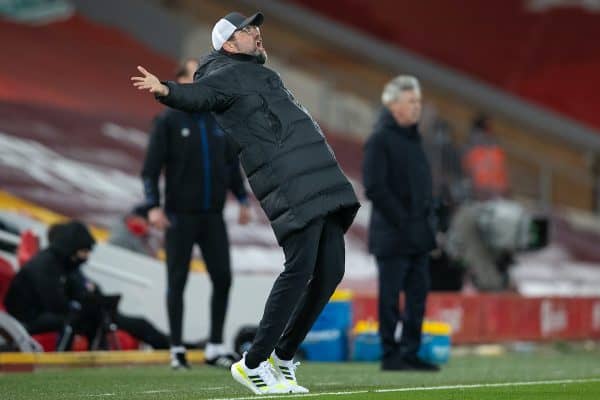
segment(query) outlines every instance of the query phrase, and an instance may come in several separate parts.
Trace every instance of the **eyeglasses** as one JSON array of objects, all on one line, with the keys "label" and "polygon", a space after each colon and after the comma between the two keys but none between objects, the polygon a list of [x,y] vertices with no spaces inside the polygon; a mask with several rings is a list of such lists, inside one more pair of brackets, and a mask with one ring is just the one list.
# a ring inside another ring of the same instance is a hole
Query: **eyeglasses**
[{"label": "eyeglasses", "polygon": [[249,35],[251,35],[255,33],[260,33],[260,31],[258,27],[254,25],[248,25],[236,31],[237,32],[243,32]]}]

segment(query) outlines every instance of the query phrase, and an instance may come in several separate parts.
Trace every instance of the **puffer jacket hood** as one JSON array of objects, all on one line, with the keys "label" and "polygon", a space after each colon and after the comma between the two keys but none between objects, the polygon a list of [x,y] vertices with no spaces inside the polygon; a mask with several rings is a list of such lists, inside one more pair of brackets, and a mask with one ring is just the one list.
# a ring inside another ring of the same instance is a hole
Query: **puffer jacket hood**
[{"label": "puffer jacket hood", "polygon": [[194,75],[194,79],[195,81],[202,78],[208,74],[216,71],[230,64],[231,60],[235,60],[259,64],[257,57],[245,54],[231,54],[221,50],[217,51],[215,50],[203,55],[200,60],[200,64]]},{"label": "puffer jacket hood", "polygon": [[194,80],[197,80],[201,78],[206,75],[208,69],[214,62],[219,56],[222,53],[218,51],[212,51],[201,58],[199,66],[194,75]]}]

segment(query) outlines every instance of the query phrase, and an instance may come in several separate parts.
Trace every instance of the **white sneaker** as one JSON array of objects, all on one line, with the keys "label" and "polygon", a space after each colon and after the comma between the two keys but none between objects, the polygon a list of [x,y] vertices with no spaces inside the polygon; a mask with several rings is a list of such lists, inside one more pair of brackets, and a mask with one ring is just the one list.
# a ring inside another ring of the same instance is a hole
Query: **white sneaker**
[{"label": "white sneaker", "polygon": [[310,391],[308,389],[302,386],[298,385],[296,378],[295,372],[301,362],[295,362],[292,360],[287,361],[279,359],[274,350],[268,360],[273,367],[276,372],[279,376],[279,378],[284,380],[290,388],[292,393],[307,393]]},{"label": "white sneaker", "polygon": [[279,379],[268,360],[263,361],[257,368],[253,369],[248,368],[245,363],[245,353],[243,358],[231,366],[231,374],[236,381],[249,389],[255,394],[261,395],[266,394],[283,394],[292,393],[291,388],[287,385],[285,381]]},{"label": "white sneaker", "polygon": [[174,370],[189,370],[190,366],[187,360],[185,347],[181,346],[171,347],[170,355],[171,361],[171,368]]},{"label": "white sneaker", "polygon": [[235,353],[228,353],[222,343],[212,343],[208,342],[206,346],[204,352],[205,358],[205,362],[207,365],[224,368],[230,369],[233,363],[234,363],[240,359],[240,356]]}]

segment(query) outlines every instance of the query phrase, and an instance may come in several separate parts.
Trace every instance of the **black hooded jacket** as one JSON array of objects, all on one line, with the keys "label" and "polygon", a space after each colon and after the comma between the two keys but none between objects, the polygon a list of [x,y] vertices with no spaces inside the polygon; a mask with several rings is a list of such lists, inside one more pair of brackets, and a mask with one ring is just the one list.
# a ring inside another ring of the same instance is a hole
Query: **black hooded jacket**
[{"label": "black hooded jacket", "polygon": [[421,136],[416,125],[405,127],[399,126],[390,112],[384,108],[377,121],[373,133],[365,144],[363,178],[366,195],[372,202],[372,212],[369,229],[369,250],[378,257],[426,253],[435,247],[434,228],[434,208],[432,192],[432,178],[429,164],[422,146]]},{"label": "black hooded jacket", "polygon": [[92,248],[95,241],[86,227],[79,222],[73,221],[68,223],[53,225],[48,234],[50,246],[37,254],[23,266],[12,280],[5,299],[6,310],[17,319],[23,322],[33,321],[43,313],[66,315],[70,309],[68,305],[70,296],[69,275],[79,267],[80,262],[73,261],[72,256],[79,250]]},{"label": "black hooded jacket", "polygon": [[158,99],[168,106],[190,112],[211,111],[221,128],[231,137],[239,152],[240,160],[253,191],[270,221],[279,243],[289,234],[304,227],[313,220],[334,212],[338,212],[345,230],[350,226],[359,207],[359,203],[350,183],[342,171],[318,124],[283,84],[277,73],[259,63],[256,57],[242,54],[228,54],[224,52],[211,52],[204,60],[195,77],[195,83],[180,85],[170,82],[164,82],[169,88],[169,95]]}]

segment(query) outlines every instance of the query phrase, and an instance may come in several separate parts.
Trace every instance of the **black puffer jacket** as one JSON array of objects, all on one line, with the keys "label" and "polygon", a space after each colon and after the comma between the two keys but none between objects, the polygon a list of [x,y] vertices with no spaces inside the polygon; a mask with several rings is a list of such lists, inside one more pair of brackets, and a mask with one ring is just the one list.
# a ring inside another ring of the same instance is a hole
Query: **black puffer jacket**
[{"label": "black puffer jacket", "polygon": [[79,249],[91,249],[95,242],[89,231],[83,224],[74,221],[68,223],[55,225],[49,233],[50,246],[37,254],[22,267],[12,281],[5,299],[5,305],[9,313],[22,322],[26,323],[35,319],[44,313],[64,315],[68,313],[68,303],[71,296],[71,289],[69,283],[69,275],[78,268],[80,263],[73,261],[72,257]]},{"label": "black puffer jacket", "polygon": [[240,160],[254,193],[269,219],[279,243],[289,234],[306,226],[311,220],[338,211],[345,230],[350,226],[359,207],[359,203],[350,183],[340,168],[319,126],[286,88],[276,72],[258,63],[255,57],[241,54],[231,55],[221,52],[214,52],[208,55],[196,75],[194,84],[180,85],[173,82],[165,82],[170,91],[168,96],[158,98],[166,105],[189,112],[210,110],[223,130],[232,138],[238,148]]}]

